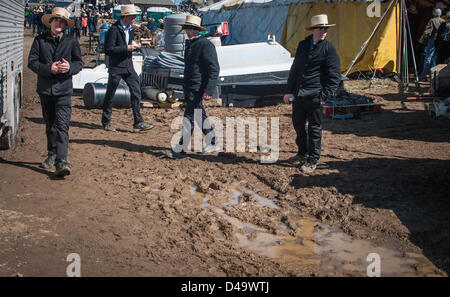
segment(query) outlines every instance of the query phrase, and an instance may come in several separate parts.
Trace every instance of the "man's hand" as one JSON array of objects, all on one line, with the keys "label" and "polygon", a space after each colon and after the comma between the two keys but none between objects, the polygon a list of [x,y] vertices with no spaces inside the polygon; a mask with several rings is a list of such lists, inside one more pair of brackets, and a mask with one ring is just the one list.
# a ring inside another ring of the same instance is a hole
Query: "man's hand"
[{"label": "man's hand", "polygon": [[58,65],[60,64],[60,61],[56,61],[58,62],[54,62],[51,66],[51,73],[55,75],[59,73]]},{"label": "man's hand", "polygon": [[212,99],[212,96],[206,93],[204,93],[202,98],[205,100],[209,100]]},{"label": "man's hand", "polygon": [[142,48],[141,47],[141,43],[137,43],[133,41],[133,45],[135,46],[135,50],[138,49]]},{"label": "man's hand", "polygon": [[68,61],[63,58],[62,59],[59,63],[57,67],[58,69],[58,73],[67,73],[70,69],[70,65]]},{"label": "man's hand", "polygon": [[135,45],[131,44],[127,46],[129,52],[130,51],[134,51],[135,49]]},{"label": "man's hand", "polygon": [[289,104],[293,102],[289,101],[289,98],[294,98],[296,97],[292,94],[285,94],[283,98],[285,104]]}]

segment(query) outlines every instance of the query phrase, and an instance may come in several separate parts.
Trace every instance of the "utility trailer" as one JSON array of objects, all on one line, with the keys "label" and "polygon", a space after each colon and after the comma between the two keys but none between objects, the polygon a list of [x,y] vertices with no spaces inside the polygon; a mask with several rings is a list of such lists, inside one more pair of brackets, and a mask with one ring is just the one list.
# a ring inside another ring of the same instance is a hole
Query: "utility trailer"
[{"label": "utility trailer", "polygon": [[15,138],[19,130],[20,114],[20,110],[22,99],[23,60],[24,26],[24,0],[1,0],[0,3],[0,149],[9,149],[13,146]]}]

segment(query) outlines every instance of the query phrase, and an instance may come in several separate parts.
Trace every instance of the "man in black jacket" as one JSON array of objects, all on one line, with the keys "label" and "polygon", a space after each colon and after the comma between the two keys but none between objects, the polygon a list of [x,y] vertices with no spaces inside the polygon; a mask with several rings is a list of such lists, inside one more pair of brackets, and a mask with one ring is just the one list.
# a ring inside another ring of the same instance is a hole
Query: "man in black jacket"
[{"label": "man in black jacket", "polygon": [[201,25],[201,18],[193,15],[187,15],[185,24],[181,25],[188,37],[185,50],[184,87],[184,98],[186,105],[183,122],[182,135],[178,146],[166,154],[170,158],[185,158],[191,136],[194,129],[195,120],[206,136],[206,141],[207,145],[203,148],[203,153],[210,153],[218,150],[215,134],[206,115],[202,100],[210,100],[215,90],[217,84],[219,73],[219,67],[217,55],[215,47],[206,37],[198,35],[200,31],[207,31]]},{"label": "man in black jacket", "polygon": [[46,128],[48,157],[40,166],[49,169],[56,165],[56,175],[61,177],[70,174],[70,168],[67,163],[67,155],[69,139],[68,131],[71,114],[71,97],[73,89],[72,82],[72,76],[80,72],[83,66],[80,47],[78,41],[74,38],[63,34],[64,29],[73,27],[74,21],[68,18],[68,13],[66,9],[55,7],[51,13],[43,16],[42,19],[43,24],[50,28],[50,32],[44,33],[35,38],[28,59],[28,67],[34,72],[38,74],[37,89],[41,101],[43,117],[46,124]]},{"label": "man in black jacket", "polygon": [[[296,143],[298,147],[298,152],[296,156],[291,157],[288,161],[293,164],[302,164],[301,170],[306,173],[314,172],[321,153],[322,123],[322,115],[320,107],[321,101],[334,95],[339,85],[341,78],[339,57],[335,48],[331,43],[325,40],[328,27],[335,25],[328,23],[327,15],[318,15],[311,18],[311,26],[306,29],[310,30],[314,33],[299,43],[293,64],[291,68],[285,91],[284,102],[289,103],[293,101],[293,112],[292,116],[294,128],[297,134]],[[308,131],[306,131],[306,121],[308,121]]]},{"label": "man in black jacket", "polygon": [[133,40],[134,36],[134,30],[132,25],[138,13],[133,4],[121,6],[121,17],[107,32],[105,38],[105,52],[109,57],[109,65],[108,69],[109,73],[108,83],[103,106],[102,125],[106,131],[114,131],[116,130],[111,123],[112,103],[113,97],[121,79],[125,81],[129,88],[131,96],[131,104],[134,120],[133,131],[137,132],[151,129],[154,126],[144,123],[140,113],[140,106],[141,94],[139,78],[133,67],[132,58],[132,51],[140,49],[140,44],[136,44]]}]

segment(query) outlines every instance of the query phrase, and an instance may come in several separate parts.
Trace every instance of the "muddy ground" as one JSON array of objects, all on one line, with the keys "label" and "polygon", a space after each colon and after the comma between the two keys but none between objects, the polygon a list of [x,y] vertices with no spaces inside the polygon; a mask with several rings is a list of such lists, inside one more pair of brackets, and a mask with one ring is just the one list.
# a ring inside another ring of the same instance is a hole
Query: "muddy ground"
[{"label": "muddy ground", "polygon": [[[216,153],[205,155],[192,152],[187,159],[173,160],[164,158],[175,130],[170,127],[171,120],[183,113],[181,109],[142,109],[143,119],[156,127],[145,133],[132,133],[132,114],[130,109],[113,109],[112,122],[119,131],[112,133],[101,130],[101,110],[85,110],[81,96],[74,96],[70,135],[69,159],[73,173],[63,180],[55,179],[52,170],[41,169],[38,165],[46,157],[43,119],[38,96],[35,91],[37,77],[25,66],[32,37],[27,29],[25,38],[24,95],[20,132],[15,149],[0,152],[0,276],[66,276],[68,253],[80,254],[82,276],[366,276],[367,254],[374,252],[381,256],[381,276],[447,276],[450,270],[450,203],[449,199],[450,139],[450,121],[431,117],[421,103],[401,103],[408,94],[399,94],[398,84],[392,79],[377,80],[370,86],[368,80],[350,81],[344,85],[349,92],[373,98],[384,106],[381,113],[364,115],[355,120],[324,120],[323,151],[319,166],[313,174],[306,175],[284,161],[296,152],[294,132],[291,122],[291,106],[282,105],[259,108],[225,108],[209,105],[206,113],[222,119],[233,116],[252,117],[279,117],[280,136],[279,161],[273,164],[261,164],[262,152]],[[85,61],[91,65],[94,57],[85,55]],[[82,40],[83,52],[87,53],[86,40]]]}]

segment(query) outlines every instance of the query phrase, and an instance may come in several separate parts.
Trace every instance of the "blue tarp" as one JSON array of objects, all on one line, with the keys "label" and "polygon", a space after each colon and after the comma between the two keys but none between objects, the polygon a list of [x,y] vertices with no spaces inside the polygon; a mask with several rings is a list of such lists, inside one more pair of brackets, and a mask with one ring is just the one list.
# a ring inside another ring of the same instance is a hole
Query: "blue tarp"
[{"label": "blue tarp", "polygon": [[281,37],[290,5],[291,3],[306,2],[310,2],[311,0],[302,1],[296,0],[278,0],[266,1],[262,0],[250,1],[243,1],[237,5],[230,7],[224,8],[222,4],[238,1],[230,1],[229,0],[219,2],[207,7],[200,9],[202,13],[202,24],[214,24],[227,21],[229,25],[229,36],[226,37],[224,43],[229,45],[236,44],[262,42],[267,41],[269,35],[275,35],[276,41],[280,42]]}]

